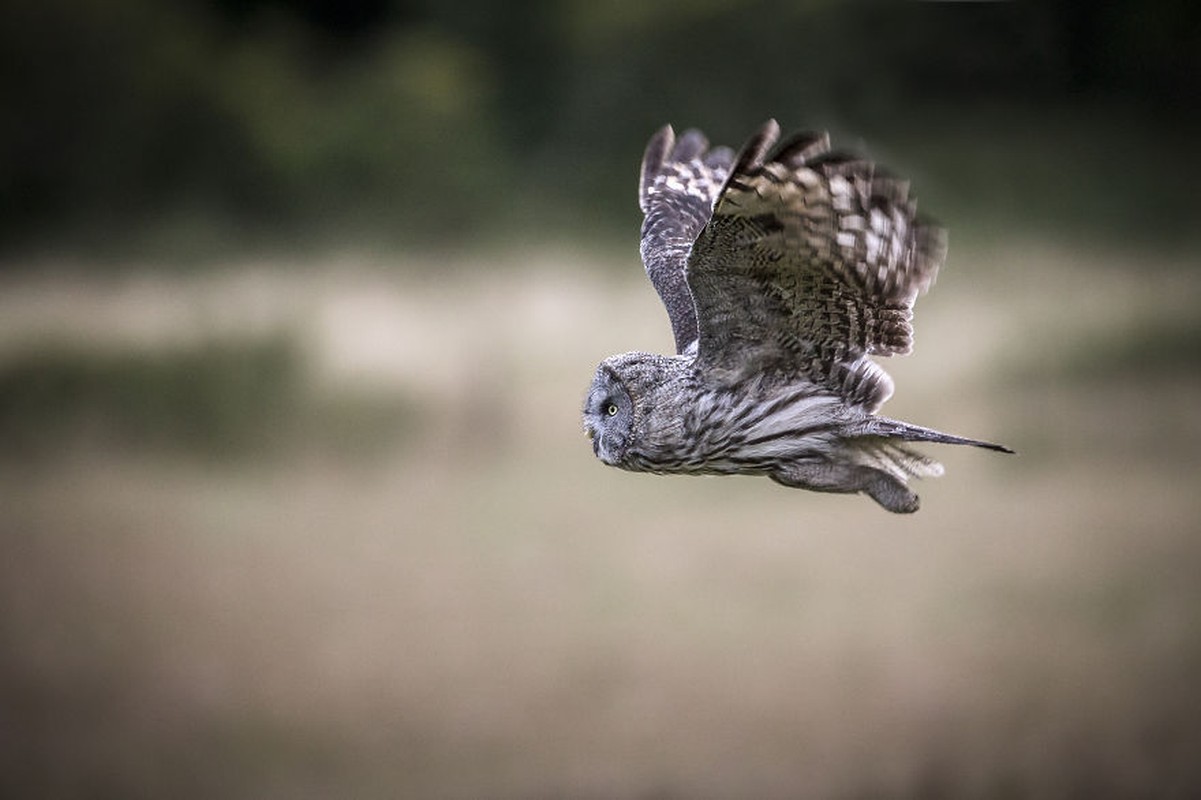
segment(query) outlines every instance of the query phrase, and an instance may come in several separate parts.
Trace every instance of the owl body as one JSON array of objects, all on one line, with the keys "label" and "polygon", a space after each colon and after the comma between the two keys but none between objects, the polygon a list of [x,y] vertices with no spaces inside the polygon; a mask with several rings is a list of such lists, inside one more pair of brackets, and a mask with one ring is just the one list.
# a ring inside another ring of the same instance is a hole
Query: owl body
[{"label": "owl body", "polygon": [[711,148],[699,132],[686,132],[678,141],[668,126],[648,144],[640,180],[640,204],[645,214],[641,250],[647,271],[666,306],[676,342],[675,356],[633,352],[609,357],[600,363],[585,401],[584,424],[597,457],[606,464],[634,471],[661,473],[766,475],[782,485],[828,492],[863,492],[892,512],[912,512],[919,506],[908,480],[942,473],[941,465],[904,444],[915,441],[973,445],[1008,452],[1007,448],[878,416],[876,412],[894,391],[891,379],[870,357],[910,351],[912,306],[917,295],[929,287],[946,252],[942,229],[917,221],[906,183],[878,174],[870,163],[831,153],[825,134],[798,134],[768,156],[779,130],[771,121],[736,155],[726,148]]},{"label": "owl body", "polygon": [[660,474],[765,475],[784,485],[826,492],[864,491],[893,511],[913,510],[918,498],[904,486],[908,476],[939,474],[937,463],[875,434],[872,417],[848,407],[840,398],[809,383],[790,383],[761,376],[729,386],[711,386],[696,368],[694,356],[666,356],[636,352],[608,358],[599,365],[584,411],[585,428],[598,458],[607,464],[631,471]]}]

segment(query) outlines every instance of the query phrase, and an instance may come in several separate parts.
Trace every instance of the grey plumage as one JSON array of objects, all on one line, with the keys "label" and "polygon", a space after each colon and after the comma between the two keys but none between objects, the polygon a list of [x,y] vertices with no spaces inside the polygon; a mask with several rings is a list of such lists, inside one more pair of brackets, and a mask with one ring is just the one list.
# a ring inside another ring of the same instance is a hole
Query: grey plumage
[{"label": "grey plumage", "polygon": [[867,161],[832,151],[826,134],[800,133],[773,150],[780,128],[769,120],[738,153],[714,147],[696,130],[676,138],[669,125],[656,133],[647,146],[638,185],[643,218],[641,250],[646,269],[667,310],[678,352],[673,357],[634,352],[608,358],[600,364],[584,407],[584,423],[598,457],[607,464],[638,471],[767,475],[784,485],[821,491],[866,493],[892,512],[916,511],[919,499],[908,487],[909,478],[942,474],[942,465],[902,444],[917,441],[972,445],[1008,452],[1008,448],[875,416],[894,389],[891,379],[871,358],[912,350],[912,304],[933,282],[946,253],[946,233],[918,217],[905,182],[884,174]]},{"label": "grey plumage", "polygon": [[699,131],[688,131],[676,142],[669,126],[658,132],[648,145],[641,169],[639,198],[644,217],[641,242],[641,254],[649,276],[667,309],[672,326],[678,353],[697,338],[697,317],[691,292],[687,284],[686,263],[694,241],[711,217],[713,202],[729,174],[734,154],[729,148],[708,149],[708,142]]}]

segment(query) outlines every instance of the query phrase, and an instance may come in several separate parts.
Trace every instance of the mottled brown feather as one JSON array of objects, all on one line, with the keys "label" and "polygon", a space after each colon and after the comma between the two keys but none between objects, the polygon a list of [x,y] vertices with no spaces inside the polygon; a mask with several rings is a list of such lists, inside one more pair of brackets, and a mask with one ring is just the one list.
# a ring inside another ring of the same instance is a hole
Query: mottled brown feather
[{"label": "mottled brown feather", "polygon": [[887,175],[876,177],[874,165],[857,157],[830,151],[824,134],[800,134],[767,156],[780,130],[773,120],[756,133],[742,150],[716,202],[711,217],[690,249],[686,273],[698,320],[698,366],[718,383],[741,380],[750,370],[803,377],[832,390],[848,402],[874,412],[892,392],[891,379],[866,356],[909,352],[912,346],[911,310],[916,296],[930,287],[945,256],[945,234],[937,227],[918,221],[905,183]]}]

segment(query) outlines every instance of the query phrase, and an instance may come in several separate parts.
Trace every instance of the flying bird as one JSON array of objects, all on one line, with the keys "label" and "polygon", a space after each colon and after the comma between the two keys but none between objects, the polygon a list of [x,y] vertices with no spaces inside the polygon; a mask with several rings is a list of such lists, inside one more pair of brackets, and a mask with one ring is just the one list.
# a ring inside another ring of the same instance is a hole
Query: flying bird
[{"label": "flying bird", "polygon": [[877,415],[894,388],[890,376],[870,357],[909,353],[912,348],[912,308],[916,297],[931,286],[947,252],[945,230],[919,218],[907,184],[865,160],[832,150],[825,133],[801,133],[776,146],[780,126],[771,119],[736,154],[727,147],[711,147],[702,133],[692,129],[677,137],[667,125],[648,142],[640,173],[641,253],[646,271],[668,311],[675,342],[675,355],[629,352],[602,360],[586,397],[582,419],[596,456],[606,464],[636,472],[765,475],[785,486],[825,492],[866,494],[890,512],[914,512],[920,505],[909,479],[943,474],[942,465],[908,446],[909,442],[937,442],[1013,452],[1002,445],[953,435]]}]

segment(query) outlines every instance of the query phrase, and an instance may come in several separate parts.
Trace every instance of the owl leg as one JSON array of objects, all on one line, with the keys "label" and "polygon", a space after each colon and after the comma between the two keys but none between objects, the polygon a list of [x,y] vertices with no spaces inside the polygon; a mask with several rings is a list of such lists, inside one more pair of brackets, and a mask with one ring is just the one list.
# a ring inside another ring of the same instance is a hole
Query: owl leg
[{"label": "owl leg", "polygon": [[824,460],[794,461],[769,474],[772,480],[786,486],[833,493],[865,493],[887,510],[896,513],[911,513],[917,510],[920,504],[919,497],[897,478],[883,471],[865,466]]}]

